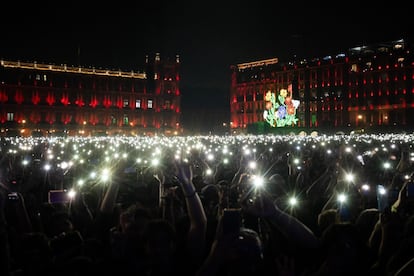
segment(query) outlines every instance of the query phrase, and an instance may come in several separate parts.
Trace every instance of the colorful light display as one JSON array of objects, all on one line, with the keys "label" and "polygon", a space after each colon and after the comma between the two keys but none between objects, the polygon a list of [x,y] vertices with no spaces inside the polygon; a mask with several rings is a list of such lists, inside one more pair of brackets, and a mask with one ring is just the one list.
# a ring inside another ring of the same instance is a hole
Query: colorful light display
[{"label": "colorful light display", "polygon": [[296,116],[296,111],[298,107],[300,102],[292,98],[292,85],[290,84],[287,89],[280,89],[279,93],[277,94],[269,90],[265,96],[265,110],[263,114],[264,119],[270,126],[275,127],[282,127],[295,125],[299,119]]}]

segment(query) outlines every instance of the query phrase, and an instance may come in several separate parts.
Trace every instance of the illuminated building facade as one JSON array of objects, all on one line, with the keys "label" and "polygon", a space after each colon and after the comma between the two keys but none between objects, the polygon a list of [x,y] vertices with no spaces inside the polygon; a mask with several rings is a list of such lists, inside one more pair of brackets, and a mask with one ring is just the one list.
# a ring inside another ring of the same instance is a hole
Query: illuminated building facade
[{"label": "illuminated building facade", "polygon": [[293,127],[329,129],[347,129],[374,129],[379,127],[404,128],[414,126],[414,89],[413,85],[414,75],[414,66],[413,55],[407,42],[403,40],[389,42],[367,46],[351,48],[347,53],[343,53],[333,56],[281,63],[277,58],[245,63],[232,66],[232,79],[230,99],[231,113],[231,129],[245,130],[249,125],[264,121],[264,113],[268,108],[267,92],[277,92],[287,88],[291,85],[292,98],[299,101],[295,115],[297,119]]},{"label": "illuminated building facade", "polygon": [[158,53],[152,58],[146,55],[145,68],[142,73],[117,71],[61,65],[43,64],[1,60],[0,67],[0,115],[1,131],[5,133],[10,131],[19,132],[24,136],[31,135],[34,131],[46,134],[60,133],[70,135],[109,135],[120,134],[129,135],[162,134],[173,135],[181,132],[180,115],[180,77],[179,72],[180,62],[178,54],[174,60],[162,60]]}]

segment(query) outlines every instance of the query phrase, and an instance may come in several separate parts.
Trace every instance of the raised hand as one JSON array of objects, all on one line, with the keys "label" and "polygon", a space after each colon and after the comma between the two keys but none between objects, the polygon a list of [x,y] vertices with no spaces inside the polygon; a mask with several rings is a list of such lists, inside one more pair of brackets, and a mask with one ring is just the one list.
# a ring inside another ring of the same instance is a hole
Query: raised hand
[{"label": "raised hand", "polygon": [[177,162],[175,163],[176,169],[176,179],[179,183],[183,190],[185,196],[189,196],[193,194],[195,192],[195,188],[192,182],[193,174],[191,165],[189,163],[181,162]]},{"label": "raised hand", "polygon": [[261,191],[257,193],[249,192],[248,190],[249,195],[245,194],[242,198],[240,203],[244,212],[249,213],[255,216],[260,217],[270,217],[277,214],[281,212],[281,211],[274,202],[273,197],[265,191]]}]

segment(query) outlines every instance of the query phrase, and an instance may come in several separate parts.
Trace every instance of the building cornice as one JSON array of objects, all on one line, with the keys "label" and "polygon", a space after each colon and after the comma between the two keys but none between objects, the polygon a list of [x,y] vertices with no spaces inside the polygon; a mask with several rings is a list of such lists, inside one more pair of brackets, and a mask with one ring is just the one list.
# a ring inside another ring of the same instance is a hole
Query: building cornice
[{"label": "building cornice", "polygon": [[101,69],[80,67],[68,66],[66,64],[62,65],[58,65],[46,64],[34,62],[26,62],[14,61],[0,60],[0,66],[7,68],[25,69],[30,70],[35,70],[55,72],[60,72],[80,74],[93,75],[107,76],[128,78],[139,79],[146,79],[146,73],[127,72],[119,70],[118,71]]}]

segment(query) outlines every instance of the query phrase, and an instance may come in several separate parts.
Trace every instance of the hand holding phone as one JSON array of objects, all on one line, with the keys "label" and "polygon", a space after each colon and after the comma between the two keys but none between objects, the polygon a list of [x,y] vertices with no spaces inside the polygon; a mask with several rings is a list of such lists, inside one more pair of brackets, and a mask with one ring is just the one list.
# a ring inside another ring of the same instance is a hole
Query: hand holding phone
[{"label": "hand holding phone", "polygon": [[70,196],[69,198],[67,190],[50,190],[48,193],[48,202],[51,203],[66,203],[70,201]]},{"label": "hand holding phone", "polygon": [[8,193],[8,200],[11,201],[17,201],[19,200],[19,196],[17,192],[10,192],[12,193]]},{"label": "hand holding phone", "polygon": [[377,185],[376,190],[377,204],[377,208],[382,214],[389,206],[389,202],[387,192],[384,186],[382,185]]}]

